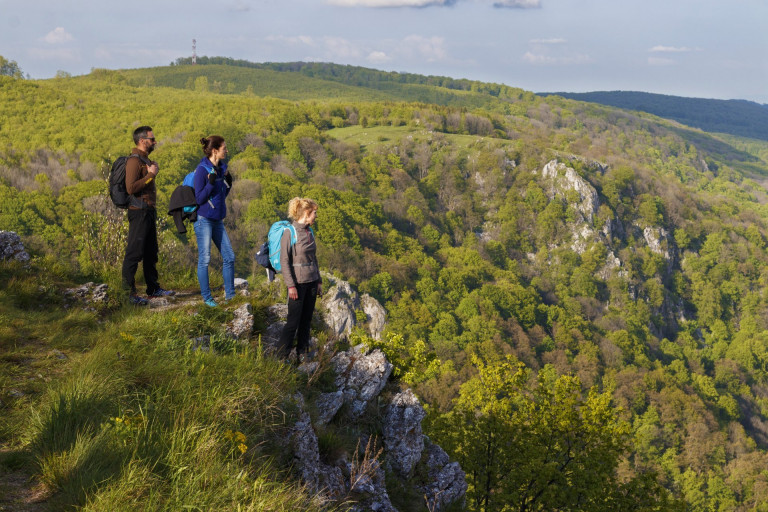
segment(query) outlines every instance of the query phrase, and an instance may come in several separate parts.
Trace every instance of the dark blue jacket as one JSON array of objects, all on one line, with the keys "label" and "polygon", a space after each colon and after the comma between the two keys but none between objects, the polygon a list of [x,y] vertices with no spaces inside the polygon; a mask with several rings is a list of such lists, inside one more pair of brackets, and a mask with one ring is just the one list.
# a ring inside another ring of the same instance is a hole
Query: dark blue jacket
[{"label": "dark blue jacket", "polygon": [[[226,205],[225,201],[230,189],[227,185],[223,177],[227,167],[226,162],[219,162],[219,167],[214,167],[207,157],[203,157],[200,163],[195,170],[194,179],[194,188],[196,201],[199,206],[197,213],[201,216],[214,220],[223,220],[226,216]],[[213,185],[209,183],[208,176],[209,172],[216,172],[216,179]]]}]

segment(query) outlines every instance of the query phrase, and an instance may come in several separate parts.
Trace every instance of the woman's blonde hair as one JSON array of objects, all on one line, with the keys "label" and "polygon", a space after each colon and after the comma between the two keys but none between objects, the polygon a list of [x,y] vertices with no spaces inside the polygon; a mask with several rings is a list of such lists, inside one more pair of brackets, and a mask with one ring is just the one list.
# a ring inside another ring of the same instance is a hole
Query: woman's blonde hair
[{"label": "woman's blonde hair", "polygon": [[295,221],[301,219],[307,212],[318,209],[318,205],[313,199],[295,197],[289,201],[288,208],[288,217]]}]

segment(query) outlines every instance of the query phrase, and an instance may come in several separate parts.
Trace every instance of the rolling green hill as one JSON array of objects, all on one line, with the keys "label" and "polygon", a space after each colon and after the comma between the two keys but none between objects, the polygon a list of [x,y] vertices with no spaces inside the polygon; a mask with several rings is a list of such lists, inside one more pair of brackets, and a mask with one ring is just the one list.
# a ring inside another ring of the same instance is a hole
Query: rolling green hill
[{"label": "rolling green hill", "polygon": [[553,94],[572,99],[637,111],[647,112],[663,118],[671,119],[686,125],[698,128],[708,132],[723,133],[755,139],[768,140],[768,106],[745,100],[723,100],[681,97],[640,92],[622,91],[574,93],[541,93],[546,95]]},{"label": "rolling green hill", "polygon": [[[410,385],[429,410],[426,432],[468,471],[467,510],[764,510],[768,499],[768,221],[768,141],[695,129],[649,114],[488,84],[321,64],[254,64],[224,61],[133,70],[95,70],[87,76],[33,81],[0,77],[0,229],[18,232],[34,257],[31,269],[3,266],[0,302],[3,384],[2,404],[8,411],[0,439],[10,454],[0,459],[5,470],[21,467],[45,482],[49,493],[66,506],[97,511],[117,495],[157,510],[195,483],[122,447],[109,475],[92,475],[87,493],[54,462],[77,460],[70,448],[46,444],[24,415],[55,412],[83,447],[99,441],[92,423],[65,422],[77,411],[55,407],[51,396],[76,396],[78,378],[107,385],[101,366],[120,369],[124,405],[210,386],[225,400],[231,384],[217,381],[233,371],[253,390],[268,385],[246,374],[252,352],[236,354],[209,373],[191,356],[175,363],[172,383],[152,366],[152,351],[166,352],[176,343],[173,332],[188,333],[216,321],[195,310],[154,323],[119,303],[101,312],[69,314],[44,302],[67,282],[119,282],[122,218],[106,203],[103,173],[108,160],[131,149],[131,129],[150,123],[158,139],[160,205],[200,158],[199,137],[217,132],[227,138],[234,181],[226,222],[236,253],[236,271],[260,291],[251,304],[262,316],[272,293],[251,258],[271,223],[283,217],[290,197],[313,197],[320,205],[316,230],[320,266],[379,300],[387,310],[387,331],[381,344],[396,365],[397,385]],[[160,269],[165,287],[195,289],[195,240],[179,240],[168,217],[159,215]],[[79,360],[43,385],[27,361],[55,348]],[[299,379],[268,357],[257,364],[275,385],[262,403],[293,394]],[[280,457],[273,504],[304,503],[296,478]],[[262,481],[262,459],[215,458],[231,475],[247,475],[251,484]],[[223,430],[228,421],[197,407],[189,417]],[[341,450],[337,431],[321,439],[326,455]],[[164,438],[171,416],[162,415],[152,441]],[[251,500],[255,495],[234,485],[225,494]],[[249,426],[266,453],[281,452]],[[399,510],[424,510],[401,494]],[[213,495],[200,491],[194,499],[209,506]],[[61,334],[49,336],[40,326],[48,322]],[[5,390],[15,386],[27,391],[21,399]],[[131,354],[128,369],[113,351]],[[193,405],[173,400],[174,414]]]}]

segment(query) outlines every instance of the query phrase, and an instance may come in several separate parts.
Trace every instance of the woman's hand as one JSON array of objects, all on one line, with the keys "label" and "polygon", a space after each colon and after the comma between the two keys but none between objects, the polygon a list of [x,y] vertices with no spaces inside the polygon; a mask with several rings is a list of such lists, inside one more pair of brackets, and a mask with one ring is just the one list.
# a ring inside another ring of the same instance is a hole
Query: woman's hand
[{"label": "woman's hand", "polygon": [[319,283],[317,287],[317,294],[318,296],[322,296],[323,290],[322,283]]},{"label": "woman's hand", "polygon": [[292,300],[296,300],[298,299],[298,295],[297,288],[295,287],[289,287],[288,290],[288,297]]}]

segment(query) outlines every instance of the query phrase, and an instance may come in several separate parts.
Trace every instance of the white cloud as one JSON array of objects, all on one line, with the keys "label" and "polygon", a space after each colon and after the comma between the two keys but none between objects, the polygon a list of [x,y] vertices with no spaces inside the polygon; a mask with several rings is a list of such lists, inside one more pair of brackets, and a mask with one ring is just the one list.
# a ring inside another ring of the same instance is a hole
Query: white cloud
[{"label": "white cloud", "polygon": [[658,45],[648,50],[651,52],[670,53],[678,53],[695,51],[699,51],[699,49],[686,47],[678,47],[670,46]]},{"label": "white cloud", "polygon": [[563,44],[567,42],[567,40],[563,38],[551,38],[547,39],[533,39],[529,41],[532,44],[541,44],[550,45]]},{"label": "white cloud", "polygon": [[[454,6],[459,0],[326,0],[327,4],[343,7],[389,8],[419,8],[437,6]],[[496,8],[515,8],[520,9],[541,8],[541,0],[497,0],[492,5]]]},{"label": "white cloud", "polygon": [[445,41],[443,37],[425,37],[416,35],[412,35],[404,38],[399,48],[399,53],[418,56],[427,60],[427,62],[445,61],[447,58],[447,53],[444,47]]},{"label": "white cloud", "polygon": [[528,51],[523,56],[523,60],[531,64],[538,65],[568,65],[583,64],[592,62],[592,58],[587,55],[583,55],[579,54],[571,56],[551,56],[543,54],[538,54]]},{"label": "white cloud", "polygon": [[499,0],[493,4],[494,7],[499,8],[516,8],[520,9],[539,8],[541,7],[541,0]]},{"label": "white cloud", "polygon": [[31,48],[27,51],[32,58],[40,60],[49,60],[66,61],[71,62],[80,60],[79,54],[75,49],[61,48]]},{"label": "white cloud", "polygon": [[667,66],[676,64],[675,60],[667,58],[653,57],[648,57],[648,64],[652,66]]},{"label": "white cloud", "polygon": [[327,56],[332,59],[353,59],[360,58],[362,54],[362,50],[358,45],[340,37],[323,37],[323,43]]},{"label": "white cloud", "polygon": [[284,44],[315,46],[316,46],[315,40],[310,36],[302,36],[304,35],[290,37],[286,36],[274,36],[270,35],[265,38],[266,41],[279,43]]},{"label": "white cloud", "polygon": [[377,51],[372,51],[365,59],[373,64],[383,64],[392,60],[385,52]]},{"label": "white cloud", "polygon": [[50,44],[59,44],[68,42],[74,40],[74,37],[69,33],[62,27],[57,27],[46,35],[42,40]]},{"label": "white cloud", "polygon": [[391,8],[406,7],[420,7],[437,6],[452,5],[455,0],[327,0],[328,4],[344,7],[361,7],[384,8],[393,7]]}]

